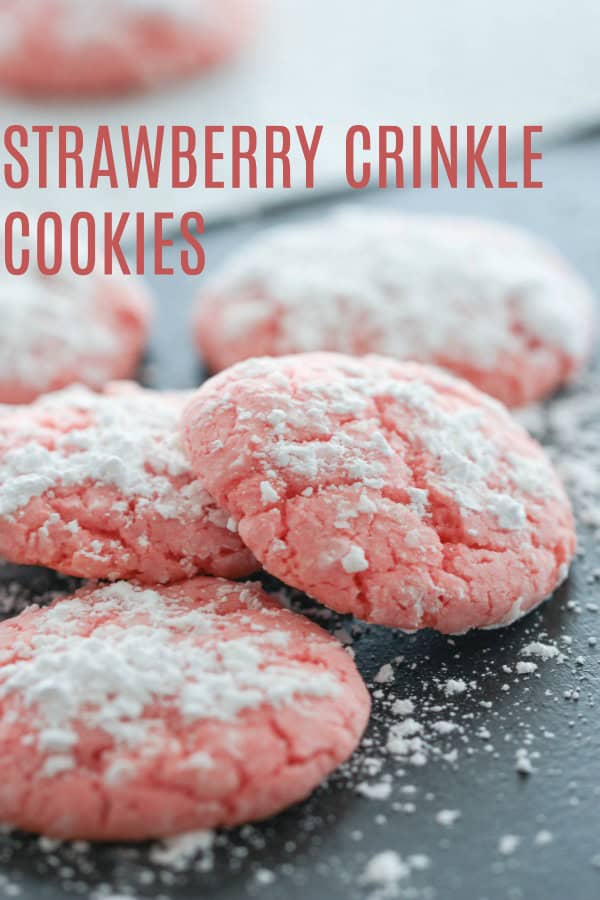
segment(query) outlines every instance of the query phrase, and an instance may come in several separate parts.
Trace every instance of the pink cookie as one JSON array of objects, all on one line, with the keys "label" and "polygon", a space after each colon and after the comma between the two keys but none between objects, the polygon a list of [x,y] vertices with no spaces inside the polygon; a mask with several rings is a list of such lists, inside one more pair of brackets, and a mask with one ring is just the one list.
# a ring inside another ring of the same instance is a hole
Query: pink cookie
[{"label": "pink cookie", "polygon": [[199,302],[195,322],[196,343],[213,372],[248,357],[324,350],[359,355],[375,352],[402,360],[411,359],[443,366],[511,406],[527,403],[551,392],[576,374],[590,353],[594,304],[586,284],[552,251],[526,232],[490,222],[345,210],[317,222],[279,229],[261,236],[222,270]]},{"label": "pink cookie", "polygon": [[371,356],[359,359],[332,354],[307,354],[287,357],[254,359],[236,365],[202,385],[184,413],[185,446],[195,468],[202,471],[209,491],[236,519],[240,535],[268,572],[338,611],[352,613],[365,620],[408,630],[430,627],[449,633],[508,624],[538,605],[565,577],[576,546],[571,510],[560,480],[542,450],[496,401],[438,369]]},{"label": "pink cookie", "polygon": [[0,407],[0,555],[13,562],[46,566],[74,576],[114,580],[127,577],[147,583],[163,583],[185,579],[199,572],[235,578],[247,575],[258,567],[250,552],[244,547],[228,517],[207,494],[202,479],[192,474],[179,442],[178,422],[189,394],[146,391],[130,383],[111,384],[103,395],[79,386],[42,397],[29,407]]},{"label": "pink cookie", "polygon": [[102,276],[76,277],[27,275],[19,277],[4,276],[0,281],[0,403],[27,403],[41,394],[79,381],[97,389],[113,378],[125,378],[133,375],[139,363],[148,334],[151,312],[149,299],[136,282],[122,278],[110,278]]},{"label": "pink cookie", "polygon": [[262,0],[0,0],[0,83],[17,92],[32,95],[68,95],[124,92],[211,68],[236,52],[253,31]]},{"label": "pink cookie", "polygon": [[333,638],[311,622],[284,609],[254,584],[237,584],[218,579],[200,578],[158,592],[124,583],[83,590],[44,609],[32,608],[0,625],[0,820],[23,829],[65,839],[138,840],[262,819],[304,798],[356,748],[367,721],[371,702],[351,658]]}]

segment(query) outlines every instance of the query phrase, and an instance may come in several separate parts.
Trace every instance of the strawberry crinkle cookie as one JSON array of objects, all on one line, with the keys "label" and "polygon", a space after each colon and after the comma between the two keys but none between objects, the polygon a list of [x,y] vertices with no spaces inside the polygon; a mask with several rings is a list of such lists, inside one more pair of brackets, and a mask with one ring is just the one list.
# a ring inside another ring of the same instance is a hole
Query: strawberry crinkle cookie
[{"label": "strawberry crinkle cookie", "polygon": [[183,453],[178,432],[178,421],[189,395],[185,393],[163,393],[143,389],[128,383],[115,383],[98,395],[79,385],[40,398],[30,406],[0,407],[0,555],[15,563],[45,566],[73,576],[114,580],[131,577],[146,583],[164,583],[183,579],[199,573],[238,578],[257,569],[256,561],[243,545],[227,515],[206,492],[202,478],[193,474]]},{"label": "strawberry crinkle cookie", "polygon": [[120,93],[181,77],[187,74],[207,70],[235,54],[254,32],[264,0],[0,0],[0,83],[16,92],[34,96]]},{"label": "strawberry crinkle cookie", "polygon": [[97,275],[79,277],[63,275],[47,277],[33,274],[13,277],[7,275],[0,278],[0,404],[28,403],[41,394],[77,382],[99,389],[110,380],[131,377],[138,367],[148,335],[151,316],[150,300],[142,287],[130,279]]},{"label": "strawberry crinkle cookie", "polygon": [[145,589],[125,582],[83,590],[42,609],[34,607],[0,625],[0,820],[22,829],[64,839],[141,840],[219,826],[231,826],[266,817],[306,797],[357,746],[368,718],[371,701],[352,660],[335,639],[306,619],[281,607],[255,584],[238,584],[218,579],[200,578],[167,588]]},{"label": "strawberry crinkle cookie", "polygon": [[450,633],[508,624],[535,607],[565,579],[576,546],[570,504],[553,467],[542,450],[497,402],[465,383],[434,368],[372,356],[356,359],[334,354],[300,354],[296,356],[247,360],[212,378],[200,388],[183,414],[184,442],[193,467],[202,472],[211,495],[236,519],[240,536],[268,572],[336,610],[351,613],[367,621],[412,630],[429,627]]},{"label": "strawberry crinkle cookie", "polygon": [[199,298],[194,320],[195,343],[213,372],[251,356],[280,355],[310,351],[335,351],[358,356],[375,353],[442,366],[512,407],[544,397],[575,376],[591,353],[594,313],[590,290],[556,253],[526,231],[486,221],[344,209],[318,221],[290,226],[263,233],[222,268]]}]

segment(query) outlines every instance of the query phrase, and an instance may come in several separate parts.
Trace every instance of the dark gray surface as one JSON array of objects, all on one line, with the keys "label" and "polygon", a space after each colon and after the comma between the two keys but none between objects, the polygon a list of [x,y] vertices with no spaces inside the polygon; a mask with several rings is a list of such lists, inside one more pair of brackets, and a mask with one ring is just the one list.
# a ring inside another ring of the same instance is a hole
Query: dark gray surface
[{"label": "dark gray surface", "polygon": [[[582,552],[568,582],[550,602],[524,620],[503,631],[476,633],[451,640],[427,632],[410,638],[381,628],[358,627],[353,645],[360,670],[370,683],[381,665],[402,654],[393,684],[377,686],[373,720],[366,743],[354,761],[304,804],[264,824],[219,837],[211,871],[181,873],[148,865],[147,851],[128,847],[107,847],[87,852],[65,848],[43,854],[35,840],[11,835],[0,839],[0,895],[11,896],[15,887],[27,898],[56,898],[71,894],[122,893],[137,897],[210,898],[230,900],[252,897],[328,900],[380,896],[448,900],[594,900],[600,896],[600,728],[595,707],[600,697],[600,647],[590,646],[589,637],[600,636],[600,615],[592,606],[600,601],[600,581],[591,574],[600,567],[599,544],[581,527]],[[351,196],[357,202],[394,204],[406,209],[481,214],[521,224],[554,241],[600,290],[600,140],[588,140],[549,152],[543,163],[544,191],[423,191]],[[172,388],[197,384],[201,372],[187,330],[191,298],[197,285],[182,277],[153,280],[161,300],[147,375],[149,383]],[[413,699],[416,718],[430,735],[432,721],[452,719],[459,727],[456,733],[433,741],[427,765],[414,767],[386,757],[383,747],[392,718],[386,710],[394,697]],[[396,895],[359,883],[365,864],[375,853],[392,848],[406,858],[418,853],[429,856],[430,867],[398,882]],[[248,222],[238,227],[215,230],[204,239],[210,269],[216,266],[263,222]],[[539,661],[536,674],[518,677],[514,667],[525,644],[540,639],[559,644],[565,660]],[[358,782],[379,783],[382,775],[368,778],[368,757],[383,761],[383,771],[393,774],[391,796],[385,800],[368,799],[355,792]],[[515,772],[515,751],[526,746],[535,770],[528,778]],[[463,678],[469,685],[467,692],[446,700],[442,687],[448,678]],[[521,840],[513,854],[499,853],[499,840],[510,833]],[[440,810],[459,810],[460,816],[451,828],[435,820]],[[53,587],[52,576],[36,571],[34,594]],[[535,839],[541,830],[552,832],[553,842],[541,847]],[[0,585],[14,579],[15,571],[0,567]],[[290,218],[290,212],[269,216],[269,225]],[[457,762],[442,759],[442,752],[458,749]],[[324,623],[334,629],[341,621],[334,617]],[[580,699],[564,698],[575,689]]]}]

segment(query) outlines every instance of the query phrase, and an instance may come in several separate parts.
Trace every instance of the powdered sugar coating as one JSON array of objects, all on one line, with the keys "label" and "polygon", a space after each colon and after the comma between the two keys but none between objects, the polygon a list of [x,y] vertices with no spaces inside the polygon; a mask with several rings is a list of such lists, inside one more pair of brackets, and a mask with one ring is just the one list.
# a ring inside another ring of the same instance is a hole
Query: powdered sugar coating
[{"label": "powdered sugar coating", "polygon": [[111,840],[156,837],[262,818],[307,795],[357,744],[369,714],[369,696],[348,654],[330,636],[304,618],[294,615],[266,596],[258,585],[201,578],[170,588],[147,590],[122,582],[102,588],[87,588],[44,609],[31,608],[0,627],[0,820],[54,837]]},{"label": "powdered sugar coating", "polygon": [[[209,380],[196,394],[183,416],[185,445],[194,466],[201,466],[209,490],[238,523],[240,535],[268,572],[333,608],[373,622],[411,630],[428,627],[451,633],[509,623],[537,605],[565,578],[575,547],[572,514],[564,490],[544,452],[498,403],[465,383],[433,368],[371,356],[359,360],[333,354],[301,354],[297,356],[248,360]],[[267,481],[273,494],[267,497],[261,487]]]},{"label": "powdered sugar coating", "polygon": [[274,230],[260,236],[219,272],[200,299],[195,323],[196,341],[209,366],[216,371],[247,357],[324,350],[359,355],[371,352],[441,365],[510,405],[519,405],[549,393],[578,371],[590,352],[593,309],[589,288],[552,251],[526,232],[495,223],[465,219],[402,215],[345,209],[323,220]]},{"label": "powdered sugar coating", "polygon": [[84,0],[0,0],[0,82],[18,91],[30,94],[117,92],[147,85],[211,67],[231,55],[253,29],[254,20],[263,0]]},{"label": "powdered sugar coating", "polygon": [[131,377],[137,367],[146,341],[150,317],[150,300],[138,284],[120,278],[59,276],[45,277],[34,274],[16,277],[4,276],[0,281],[0,403],[27,403],[40,394],[78,381],[93,387],[100,387],[113,378]]},{"label": "powdered sugar coating", "polygon": [[199,572],[236,578],[256,570],[256,561],[228,525],[228,514],[217,506],[207,492],[201,477],[194,476],[183,454],[178,432],[179,419],[189,394],[147,391],[130,383],[114,383],[99,395],[79,385],[41,398],[29,407],[0,407],[0,554],[13,562],[47,566],[70,575],[104,579],[135,578],[147,583],[178,581]]}]

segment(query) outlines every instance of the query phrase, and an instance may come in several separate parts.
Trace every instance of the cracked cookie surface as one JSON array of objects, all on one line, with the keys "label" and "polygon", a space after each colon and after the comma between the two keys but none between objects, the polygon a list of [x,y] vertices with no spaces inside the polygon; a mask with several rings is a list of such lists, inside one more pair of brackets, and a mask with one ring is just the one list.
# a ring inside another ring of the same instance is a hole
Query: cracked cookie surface
[{"label": "cracked cookie surface", "polygon": [[429,627],[450,633],[511,623],[550,595],[566,576],[575,548],[572,512],[560,480],[543,451],[500,404],[464,382],[434,368],[371,356],[359,360],[335,354],[301,354],[287,357],[255,359],[240,363],[205,383],[193,397],[183,416],[184,443],[193,467],[201,468],[209,491],[237,522],[240,536],[268,572],[332,608],[372,622],[412,630]]},{"label": "cracked cookie surface", "polygon": [[178,432],[178,421],[189,394],[148,391],[129,383],[113,383],[100,395],[78,385],[43,397],[28,407],[0,407],[0,555],[15,563],[46,566],[73,576],[114,580],[128,577],[147,583],[165,583],[185,579],[199,573],[235,578],[251,574],[258,566],[229,521],[229,515],[208,495],[201,477],[193,474],[185,457]]},{"label": "cracked cookie surface", "polygon": [[308,795],[357,746],[369,716],[370,698],[351,658],[336,640],[305,618],[288,611],[256,585],[202,577],[167,588],[147,589],[124,582],[84,589],[43,609],[33,607],[0,625],[0,820],[23,829],[64,839],[141,840],[219,826],[229,826],[269,816]]},{"label": "cracked cookie surface", "polygon": [[576,374],[590,355],[595,307],[589,288],[558,254],[528,232],[489,221],[341,209],[322,220],[290,226],[261,234],[222,268],[199,298],[194,324],[196,344],[213,372],[248,357],[318,351],[335,351],[359,356],[370,353],[440,365],[513,407],[547,395]]}]

